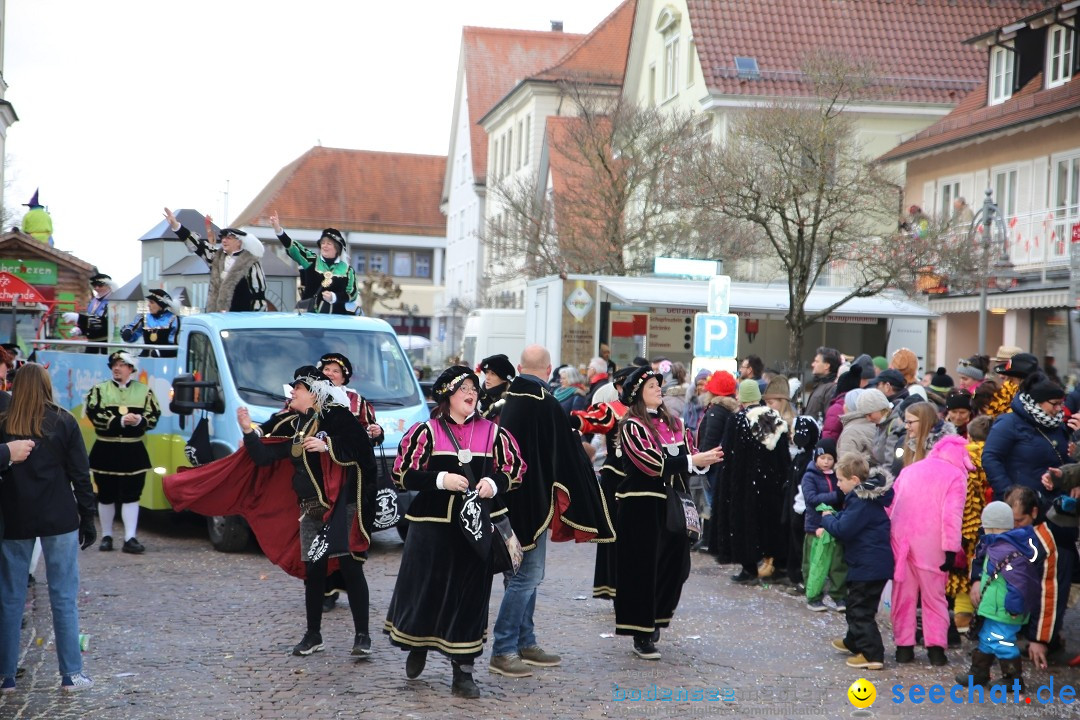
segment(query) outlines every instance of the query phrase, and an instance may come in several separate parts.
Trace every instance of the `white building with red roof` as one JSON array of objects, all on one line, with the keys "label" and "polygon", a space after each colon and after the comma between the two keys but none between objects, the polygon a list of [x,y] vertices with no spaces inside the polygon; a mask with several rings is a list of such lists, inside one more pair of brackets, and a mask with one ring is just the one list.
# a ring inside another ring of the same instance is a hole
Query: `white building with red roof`
[{"label": "white building with red roof", "polygon": [[[811,97],[814,86],[805,71],[806,60],[818,52],[868,66],[874,78],[868,93],[846,109],[856,117],[859,139],[869,159],[878,156],[947,115],[968,92],[980,84],[985,74],[983,54],[961,42],[977,28],[1009,21],[1033,3],[1022,0],[769,0],[638,0],[623,93],[640,104],[702,114],[701,126],[722,143],[734,116],[775,99]],[[833,276],[830,283],[842,282],[842,277]]]},{"label": "white building with red roof", "polygon": [[[1077,51],[1080,0],[1039,6],[1031,3],[1001,21],[966,26],[962,46],[978,53],[980,81],[951,113],[882,155],[881,161],[906,166],[906,199],[932,215],[949,217],[956,197],[964,197],[972,209],[978,212],[988,187],[1005,221],[1005,250],[1013,269],[1001,283],[996,276],[988,284],[987,352],[991,353],[1000,345],[1018,346],[1064,369],[1067,357],[1075,364],[1078,355],[1070,350],[1070,331],[1076,337],[1075,309],[1080,307],[1080,285],[1070,284],[1071,277],[1080,282],[1080,85],[1080,55]],[[956,359],[976,353],[981,302],[977,294],[952,293],[947,279],[929,299],[930,308],[941,315],[932,334],[931,365],[955,366]]]}]

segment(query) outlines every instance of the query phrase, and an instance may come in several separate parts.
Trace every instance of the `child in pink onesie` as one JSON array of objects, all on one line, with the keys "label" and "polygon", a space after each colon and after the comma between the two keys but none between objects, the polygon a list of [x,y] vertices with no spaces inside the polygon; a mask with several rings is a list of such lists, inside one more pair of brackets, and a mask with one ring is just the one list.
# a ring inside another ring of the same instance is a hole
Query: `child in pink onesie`
[{"label": "child in pink onesie", "polygon": [[916,624],[916,607],[921,597],[924,639],[931,665],[947,665],[945,651],[949,618],[945,590],[948,572],[961,548],[961,527],[968,471],[972,469],[965,438],[948,434],[938,441],[925,458],[904,468],[896,479],[894,486],[895,498],[890,509],[891,523],[891,542],[895,559],[891,605],[891,615],[898,664],[913,662]]}]

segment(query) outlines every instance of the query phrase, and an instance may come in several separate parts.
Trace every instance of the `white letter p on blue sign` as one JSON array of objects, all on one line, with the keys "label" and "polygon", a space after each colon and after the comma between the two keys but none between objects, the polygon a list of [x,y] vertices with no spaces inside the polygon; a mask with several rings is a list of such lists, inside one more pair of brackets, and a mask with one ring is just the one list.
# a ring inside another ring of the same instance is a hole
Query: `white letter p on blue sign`
[{"label": "white letter p on blue sign", "polygon": [[695,314],[694,351],[695,357],[718,358],[735,358],[737,354],[738,324],[738,316],[731,314],[712,315],[703,313]]}]

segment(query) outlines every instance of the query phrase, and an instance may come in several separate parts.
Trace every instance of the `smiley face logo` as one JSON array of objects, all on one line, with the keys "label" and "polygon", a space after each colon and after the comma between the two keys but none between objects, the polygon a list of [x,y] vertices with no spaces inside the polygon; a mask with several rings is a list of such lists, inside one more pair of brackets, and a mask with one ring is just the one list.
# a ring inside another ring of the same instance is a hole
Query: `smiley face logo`
[{"label": "smiley face logo", "polygon": [[860,709],[864,709],[870,707],[876,699],[876,690],[875,686],[864,678],[859,678],[849,687],[847,695],[849,700],[854,707]]}]

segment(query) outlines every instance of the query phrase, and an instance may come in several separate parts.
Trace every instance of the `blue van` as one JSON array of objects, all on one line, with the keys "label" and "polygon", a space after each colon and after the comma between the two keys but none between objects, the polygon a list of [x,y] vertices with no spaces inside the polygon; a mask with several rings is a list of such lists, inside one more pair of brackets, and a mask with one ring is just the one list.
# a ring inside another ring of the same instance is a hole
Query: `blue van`
[{"label": "blue van", "polygon": [[[235,416],[238,407],[247,406],[254,421],[262,422],[285,405],[285,388],[299,365],[314,364],[327,352],[339,352],[351,360],[354,372],[349,385],[372,403],[385,434],[383,443],[376,450],[379,472],[376,503],[376,530],[398,526],[408,500],[395,491],[389,476],[401,437],[415,423],[425,420],[430,414],[410,363],[390,325],[382,320],[356,316],[253,312],[249,313],[206,313],[182,317],[176,358],[139,358],[138,378],[155,392],[163,413],[157,426],[146,438],[153,468],[139,504],[149,509],[166,509],[170,507],[162,491],[161,478],[191,463],[185,449],[195,427],[205,419],[213,460],[233,453],[243,441]],[[34,342],[39,347],[34,359],[50,368],[56,401],[78,417],[88,446],[94,442],[94,430],[83,411],[86,396],[92,386],[111,377],[106,355],[80,352],[88,343],[44,340]],[[207,518],[211,542],[220,551],[236,551],[246,547],[251,532],[239,517]],[[145,346],[108,343],[108,353],[121,347],[136,355]]]}]

